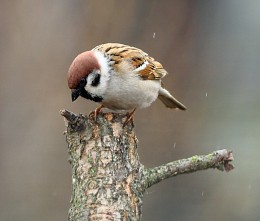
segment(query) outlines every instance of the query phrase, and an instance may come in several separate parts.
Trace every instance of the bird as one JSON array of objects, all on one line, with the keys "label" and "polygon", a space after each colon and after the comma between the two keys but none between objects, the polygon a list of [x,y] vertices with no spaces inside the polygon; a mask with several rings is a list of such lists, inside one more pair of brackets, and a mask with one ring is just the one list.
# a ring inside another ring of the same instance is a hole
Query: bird
[{"label": "bird", "polygon": [[68,70],[67,77],[68,86],[71,91],[71,97],[74,102],[79,96],[95,102],[100,103],[100,106],[94,110],[95,118],[104,107],[116,112],[119,111],[131,111],[127,118],[125,124],[132,120],[136,109],[149,107],[158,97],[167,108],[175,109],[186,110],[186,107],[172,95],[163,85],[162,80],[168,73],[159,62],[145,52],[138,48],[118,43],[106,43],[94,47],[92,50],[81,53],[74,59]]}]

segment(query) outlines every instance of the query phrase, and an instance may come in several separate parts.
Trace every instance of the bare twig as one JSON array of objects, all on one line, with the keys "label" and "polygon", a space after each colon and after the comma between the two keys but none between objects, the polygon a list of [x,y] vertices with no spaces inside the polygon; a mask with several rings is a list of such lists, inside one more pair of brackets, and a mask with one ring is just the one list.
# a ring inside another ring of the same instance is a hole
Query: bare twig
[{"label": "bare twig", "polygon": [[233,156],[231,151],[224,149],[223,150],[219,150],[207,155],[194,156],[189,158],[175,161],[153,168],[148,168],[144,170],[144,185],[148,188],[157,183],[161,181],[170,177],[176,176],[181,174],[195,172],[201,170],[205,170],[211,168],[216,168],[222,171],[229,171],[235,168],[230,162],[233,161]]}]

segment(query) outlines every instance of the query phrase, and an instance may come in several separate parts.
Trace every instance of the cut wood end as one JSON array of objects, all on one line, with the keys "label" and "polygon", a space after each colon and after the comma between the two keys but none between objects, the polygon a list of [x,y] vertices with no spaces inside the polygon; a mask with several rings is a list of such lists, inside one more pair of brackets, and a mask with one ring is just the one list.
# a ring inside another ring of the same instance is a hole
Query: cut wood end
[{"label": "cut wood end", "polygon": [[63,109],[64,110],[60,110],[60,113],[65,119],[66,126],[70,125],[71,128],[76,131],[80,131],[84,130],[86,125],[85,124],[85,116],[81,114],[77,115],[72,112],[71,112],[67,110]]},{"label": "cut wood end", "polygon": [[73,120],[78,116],[72,112],[69,111],[65,109],[61,110],[60,111],[61,116],[65,117],[68,121],[71,121]]},{"label": "cut wood end", "polygon": [[235,168],[234,165],[233,165],[229,162],[232,162],[234,159],[232,152],[232,151],[229,150],[226,157],[224,159],[224,168],[226,172],[228,172],[234,169]]},{"label": "cut wood end", "polygon": [[234,169],[235,168],[231,163],[234,159],[233,155],[231,150],[224,149],[213,152],[213,155],[216,156],[216,168],[222,171],[224,171],[228,172]]}]

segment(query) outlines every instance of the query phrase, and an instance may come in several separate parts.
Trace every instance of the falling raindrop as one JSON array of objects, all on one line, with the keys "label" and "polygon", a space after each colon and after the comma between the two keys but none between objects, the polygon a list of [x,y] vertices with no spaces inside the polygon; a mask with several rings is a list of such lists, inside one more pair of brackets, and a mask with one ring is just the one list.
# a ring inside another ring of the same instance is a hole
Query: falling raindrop
[{"label": "falling raindrop", "polygon": [[155,31],[153,34],[153,38],[155,38]]},{"label": "falling raindrop", "polygon": [[175,141],[173,148],[174,146],[174,150],[176,147],[176,143]]},{"label": "falling raindrop", "polygon": [[207,98],[208,94],[207,91],[205,95],[206,95]]}]

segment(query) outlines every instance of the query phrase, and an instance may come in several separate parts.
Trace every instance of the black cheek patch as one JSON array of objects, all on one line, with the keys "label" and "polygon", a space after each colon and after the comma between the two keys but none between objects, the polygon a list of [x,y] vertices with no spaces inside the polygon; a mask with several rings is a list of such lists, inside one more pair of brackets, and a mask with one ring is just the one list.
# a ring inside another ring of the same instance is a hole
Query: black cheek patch
[{"label": "black cheek patch", "polygon": [[100,74],[96,74],[92,82],[91,83],[92,86],[95,87],[99,85],[100,81]]}]

